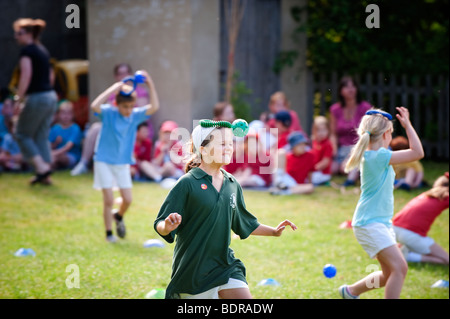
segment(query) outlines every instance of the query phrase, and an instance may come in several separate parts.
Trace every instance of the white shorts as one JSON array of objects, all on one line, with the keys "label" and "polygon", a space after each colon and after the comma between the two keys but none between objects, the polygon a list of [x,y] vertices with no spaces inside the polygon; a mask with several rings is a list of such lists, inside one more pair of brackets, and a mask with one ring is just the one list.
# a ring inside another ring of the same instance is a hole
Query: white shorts
[{"label": "white shorts", "polygon": [[396,245],[396,240],[395,233],[392,227],[388,227],[384,224],[375,222],[376,223],[371,223],[364,226],[354,226],[353,229],[356,238],[359,243],[370,257],[371,258],[375,258],[378,253],[382,250],[391,246]]},{"label": "white shorts", "polygon": [[230,278],[227,284],[216,287],[199,294],[193,295],[182,293],[180,293],[180,298],[183,299],[219,299],[219,295],[218,292],[222,290],[229,289],[244,288],[248,288],[248,286],[245,282],[236,279]]},{"label": "white shorts", "polygon": [[129,164],[119,165],[107,164],[107,163],[95,161],[94,164],[94,182],[93,187],[96,189],[107,189],[117,187],[121,189],[125,189],[132,188],[132,182]]},{"label": "white shorts", "polygon": [[394,229],[398,242],[406,246],[408,250],[422,255],[426,255],[431,253],[430,247],[434,244],[434,240],[429,237],[424,237],[414,232],[404,228],[394,226]]}]

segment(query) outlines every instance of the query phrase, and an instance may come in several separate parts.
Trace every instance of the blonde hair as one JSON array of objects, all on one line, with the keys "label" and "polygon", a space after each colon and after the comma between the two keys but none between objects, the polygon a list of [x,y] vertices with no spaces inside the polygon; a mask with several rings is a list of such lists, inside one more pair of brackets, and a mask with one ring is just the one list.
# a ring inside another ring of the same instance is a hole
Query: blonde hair
[{"label": "blonde hair", "polygon": [[278,99],[282,99],[283,101],[283,103],[287,109],[290,109],[290,103],[285,93],[281,91],[278,91],[274,93],[270,96],[270,99],[269,104],[272,105]]},{"label": "blonde hair", "polygon": [[449,178],[446,176],[440,176],[434,183],[432,188],[426,192],[425,193],[428,197],[437,198],[435,199],[443,200],[449,197]]},{"label": "blonde hair", "polygon": [[327,128],[328,132],[330,132],[330,128],[328,119],[324,116],[317,116],[314,118],[311,135],[312,139],[315,139],[316,131],[318,126],[323,125]]},{"label": "blonde hair", "polygon": [[67,111],[72,111],[73,113],[73,103],[68,100],[62,100],[61,102],[60,100],[58,111],[64,110]]},{"label": "blonde hair", "polygon": [[[354,146],[351,151],[350,157],[345,167],[345,172],[348,173],[353,169],[359,166],[362,160],[364,152],[366,151],[370,143],[376,142],[381,139],[384,133],[389,130],[393,131],[393,126],[392,122],[381,114],[364,115],[358,128],[357,133],[359,137],[358,142]],[[377,111],[382,111],[377,109],[373,109]]]}]

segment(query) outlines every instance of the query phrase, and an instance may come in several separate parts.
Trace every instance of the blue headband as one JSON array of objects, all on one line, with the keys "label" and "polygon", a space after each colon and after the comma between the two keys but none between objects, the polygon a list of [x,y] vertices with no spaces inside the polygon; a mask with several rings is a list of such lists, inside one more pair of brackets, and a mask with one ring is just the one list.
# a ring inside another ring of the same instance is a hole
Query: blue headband
[{"label": "blue headband", "polygon": [[366,112],[365,115],[370,115],[379,114],[383,116],[389,120],[391,121],[393,119],[392,115],[388,113],[383,111],[374,110],[370,110]]}]

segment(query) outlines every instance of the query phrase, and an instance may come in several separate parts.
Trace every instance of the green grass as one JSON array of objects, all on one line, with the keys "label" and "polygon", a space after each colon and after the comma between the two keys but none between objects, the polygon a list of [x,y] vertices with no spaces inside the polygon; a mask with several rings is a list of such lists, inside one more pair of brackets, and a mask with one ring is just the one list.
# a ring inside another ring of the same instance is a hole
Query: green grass
[{"label": "green grass", "polygon": [[[73,178],[66,171],[54,174],[54,186],[48,187],[40,186],[30,187],[26,184],[30,176],[25,174],[0,174],[0,298],[145,298],[146,293],[155,288],[165,288],[170,279],[173,245],[167,245],[163,248],[144,248],[143,244],[147,239],[160,238],[153,229],[153,222],[168,191],[153,183],[134,183],[133,194],[134,200],[126,218],[128,234],[126,239],[116,244],[108,244],[104,238],[101,193],[92,189],[92,174]],[[344,194],[329,187],[320,187],[311,196],[296,196],[273,197],[264,192],[245,191],[246,207],[257,216],[261,223],[275,226],[284,219],[289,219],[300,227],[295,233],[287,229],[281,238],[251,237],[246,240],[233,239],[231,247],[246,266],[249,285],[254,298],[339,298],[336,288],[345,283],[352,283],[367,275],[371,265],[377,265],[376,260],[371,260],[359,245],[350,229],[339,229],[340,223],[351,218],[359,196],[351,192]],[[439,279],[449,280],[449,267],[427,264],[409,264],[409,271],[401,294],[401,298],[449,298],[449,290],[429,287]],[[449,215],[447,210],[436,221],[428,235],[449,251]],[[448,169],[448,164],[425,162],[426,179],[431,183],[440,174]],[[66,285],[66,279],[72,272],[66,272],[66,266],[77,264],[80,274],[80,288],[69,289]],[[423,190],[408,192],[395,190],[395,212]],[[321,267],[330,262],[337,267],[337,276],[329,280],[323,276]],[[36,257],[15,257],[13,253],[21,247],[32,248],[37,253]],[[257,286],[258,281],[272,277],[282,284],[278,287]],[[363,294],[362,298],[383,298],[383,288]]]}]

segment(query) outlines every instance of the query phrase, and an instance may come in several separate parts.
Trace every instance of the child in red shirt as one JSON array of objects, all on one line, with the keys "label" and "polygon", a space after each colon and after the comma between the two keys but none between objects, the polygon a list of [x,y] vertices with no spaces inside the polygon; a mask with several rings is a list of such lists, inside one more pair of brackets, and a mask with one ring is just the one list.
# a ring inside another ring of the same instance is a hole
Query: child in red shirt
[{"label": "child in red shirt", "polygon": [[288,137],[291,132],[290,128],[292,121],[291,114],[287,111],[281,111],[275,114],[275,127],[277,128],[278,132],[278,149],[284,148],[288,143]]},{"label": "child in red shirt", "polygon": [[402,250],[404,252],[406,260],[412,262],[428,262],[449,265],[449,254],[431,238],[426,236],[433,222],[444,210],[449,208],[449,174],[447,171],[444,176],[439,177],[435,182],[432,189],[414,198],[398,213],[393,217],[393,223],[397,241],[403,245]]},{"label": "child in red shirt", "polygon": [[148,129],[148,125],[145,121],[137,126],[137,132],[135,145],[134,150],[134,156],[136,160],[136,163],[130,166],[131,174],[133,178],[139,178],[143,173],[140,168],[144,162],[150,162],[151,160],[152,146],[152,142],[149,137]]},{"label": "child in red shirt", "polygon": [[333,156],[333,147],[331,142],[329,138],[330,134],[329,124],[327,119],[323,116],[319,116],[314,119],[312,130],[312,152],[315,156],[315,160],[314,171],[311,177],[311,181],[315,186],[323,184],[331,180],[331,168]]},{"label": "child in red shirt", "polygon": [[[245,138],[243,151],[244,155],[244,163],[240,164],[233,174],[236,179],[241,185],[243,187],[266,187],[270,186],[272,181],[271,176],[272,174],[268,172],[270,168],[271,161],[269,152],[260,145],[257,133],[251,130]],[[265,171],[264,168],[268,168]]]},{"label": "child in red shirt", "polygon": [[278,169],[274,177],[274,182],[275,188],[271,188],[271,195],[304,194],[313,193],[314,189],[310,176],[314,168],[315,160],[315,156],[309,151],[307,151],[307,145],[308,139],[302,132],[292,132],[288,137],[288,141],[291,151],[287,153],[284,157],[281,151],[278,158]]}]

